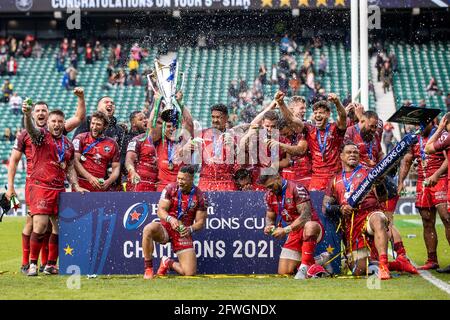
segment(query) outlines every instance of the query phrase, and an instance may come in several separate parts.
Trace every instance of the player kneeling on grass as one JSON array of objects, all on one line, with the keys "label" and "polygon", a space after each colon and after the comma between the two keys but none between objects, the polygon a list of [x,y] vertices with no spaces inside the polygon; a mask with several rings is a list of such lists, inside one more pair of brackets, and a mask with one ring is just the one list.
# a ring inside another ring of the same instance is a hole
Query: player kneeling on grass
[{"label": "player kneeling on grass", "polygon": [[[263,231],[267,235],[271,235],[278,239],[287,238],[280,255],[278,270],[279,275],[293,274],[298,266],[298,271],[295,277],[297,279],[304,279],[327,273],[323,267],[319,265],[325,263],[328,259],[322,256],[320,258],[320,263],[314,257],[315,245],[322,240],[324,233],[324,229],[320,222],[318,217],[311,204],[309,192],[302,184],[282,179],[276,170],[269,168],[259,179],[259,184],[263,185],[267,190],[265,198],[267,208],[266,219],[266,226]],[[281,226],[281,220],[277,223],[278,217],[286,222],[287,226],[283,228]]]},{"label": "player kneeling on grass", "polygon": [[348,205],[348,199],[351,195],[368,175],[369,169],[360,164],[359,150],[356,144],[351,141],[346,141],[343,146],[340,157],[342,162],[342,172],[336,175],[332,180],[324,198],[324,211],[328,214],[334,210],[341,216],[341,225],[345,236],[344,243],[346,248],[349,265],[354,275],[361,275],[366,274],[369,256],[374,260],[379,260],[378,269],[378,277],[383,280],[390,279],[387,251],[388,245],[388,235],[387,230],[388,220],[380,208],[380,201],[375,190],[371,190],[357,208],[353,208]]},{"label": "player kneeling on grass", "polygon": [[152,256],[154,249],[153,241],[164,244],[170,242],[174,251],[178,257],[179,263],[167,257],[162,258],[157,275],[165,275],[171,268],[181,275],[191,276],[196,274],[197,265],[196,255],[193,244],[192,234],[197,231],[203,229],[206,221],[206,205],[204,196],[201,190],[194,185],[195,166],[187,165],[181,168],[177,176],[177,182],[168,184],[162,191],[157,213],[160,219],[159,223],[154,221],[146,226],[143,233],[143,247],[145,263],[145,270],[144,279],[150,279],[154,277],[153,273]]}]

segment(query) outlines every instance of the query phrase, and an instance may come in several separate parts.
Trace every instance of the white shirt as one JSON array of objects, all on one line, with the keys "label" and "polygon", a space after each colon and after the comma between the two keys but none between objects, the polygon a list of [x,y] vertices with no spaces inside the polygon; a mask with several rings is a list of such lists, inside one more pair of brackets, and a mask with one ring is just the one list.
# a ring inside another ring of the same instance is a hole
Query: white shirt
[{"label": "white shirt", "polygon": [[11,96],[10,99],[9,103],[11,108],[15,108],[13,109],[19,108],[21,107],[23,99],[19,96]]}]

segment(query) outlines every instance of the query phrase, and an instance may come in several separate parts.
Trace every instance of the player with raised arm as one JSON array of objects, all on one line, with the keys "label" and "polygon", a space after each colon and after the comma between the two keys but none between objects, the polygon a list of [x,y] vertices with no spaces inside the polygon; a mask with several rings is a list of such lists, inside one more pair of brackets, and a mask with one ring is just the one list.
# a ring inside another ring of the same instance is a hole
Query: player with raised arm
[{"label": "player with raised arm", "polygon": [[[339,153],[339,149],[343,141],[346,129],[346,112],[337,95],[333,93],[328,94],[328,101],[322,101],[316,102],[313,106],[313,117],[315,125],[309,124],[294,116],[293,114],[284,103],[284,93],[276,92],[275,99],[284,117],[292,126],[296,132],[301,132],[305,129],[306,143],[300,143],[303,145],[301,155],[310,150],[312,161],[312,175],[309,190],[325,191],[329,182],[340,169]],[[336,107],[338,118],[336,123],[329,123],[330,111],[329,102],[333,103]]]},{"label": "player with raised arm", "polygon": [[[450,155],[450,113],[447,113],[441,120],[438,127],[436,131],[428,140],[426,144],[425,149],[426,154],[432,155],[439,152],[444,152],[447,156],[447,161]],[[447,170],[447,215],[443,217],[441,214],[442,221],[445,227],[446,235],[447,240],[450,241],[450,206],[448,201],[450,200],[450,170]],[[450,265],[445,267],[437,270],[438,272],[445,273],[450,273]]]},{"label": "player with raised arm", "polygon": [[251,123],[249,129],[239,142],[239,149],[241,153],[245,153],[240,157],[245,160],[244,167],[251,170],[255,180],[257,180],[261,174],[264,174],[262,170],[271,167],[281,172],[282,169],[290,165],[290,155],[283,151],[279,146],[280,143],[287,144],[288,140],[281,135],[278,129],[280,120],[278,114],[273,110],[277,103],[273,101],[255,117]]},{"label": "player with raised arm", "polygon": [[[155,107],[151,112],[149,120],[149,133],[151,136],[156,149],[158,169],[158,174],[157,191],[161,192],[169,183],[176,182],[178,172],[183,164],[181,152],[182,152],[182,148],[188,140],[192,138],[194,134],[193,129],[194,128],[193,119],[189,110],[186,106],[183,107],[181,128],[178,129],[176,121],[169,121],[164,123],[159,115],[155,115]],[[178,91],[176,95],[177,100],[181,105],[183,95],[181,91]],[[152,126],[152,125],[156,116],[161,125]],[[163,133],[162,126],[166,126]]]},{"label": "player with raised arm", "polygon": [[29,192],[33,195],[30,199],[30,213],[32,217],[33,229],[30,239],[30,264],[27,275],[34,276],[38,275],[37,263],[44,235],[50,220],[52,225],[52,233],[49,239],[49,254],[47,263],[44,269],[44,274],[57,274],[58,270],[56,266],[58,255],[58,200],[61,192],[65,192],[64,181],[67,177],[72,186],[72,190],[82,192],[87,191],[79,186],[77,176],[74,167],[74,151],[72,143],[63,135],[64,129],[64,113],[59,110],[52,111],[48,114],[47,129],[36,127],[32,120],[31,107],[24,105],[22,109],[25,116],[25,126],[32,142],[32,172],[29,178]]},{"label": "player with raised arm", "polygon": [[423,235],[427,251],[428,258],[425,264],[418,269],[422,270],[438,269],[439,267],[437,256],[437,234],[435,226],[437,212],[441,218],[446,229],[447,239],[450,245],[450,215],[447,211],[447,187],[446,174],[448,166],[448,162],[446,153],[440,151],[430,155],[425,154],[425,146],[428,140],[435,134],[437,128],[431,121],[419,135],[419,140],[413,147],[404,157],[401,164],[398,185],[398,193],[402,192],[404,185],[404,181],[414,160],[417,159],[418,164],[417,167],[418,178],[416,188],[416,201],[415,205],[421,215],[424,228]]},{"label": "player with raised arm", "polygon": [[[29,197],[30,193],[28,189],[29,185],[29,178],[32,171],[32,144],[31,139],[26,129],[23,129],[19,135],[12,150],[8,167],[8,188],[6,194],[7,199],[10,200],[12,196],[17,194],[14,187],[14,181],[18,165],[24,153],[27,161],[26,170],[25,195],[25,202],[28,208],[30,203]],[[78,102],[75,115],[67,120],[64,125],[65,132],[68,133],[75,129],[85,119],[86,109],[84,91],[83,87],[77,87],[72,91],[77,97]],[[30,242],[30,238],[33,228],[31,215],[27,214],[26,223],[22,231],[22,262],[21,269],[22,273],[26,274],[29,266]],[[47,103],[43,101],[39,101],[33,104],[32,113],[33,121],[37,127],[44,128],[47,124],[49,109]],[[47,262],[48,254],[48,241],[51,234],[51,225],[44,236],[41,252],[41,272]]]},{"label": "player with raised arm", "polygon": [[154,277],[152,258],[155,242],[164,244],[170,242],[173,250],[176,254],[178,258],[178,263],[167,257],[163,257],[156,275],[165,275],[171,269],[182,275],[188,276],[195,275],[197,268],[197,259],[193,244],[192,234],[199,231],[204,228],[206,220],[206,212],[207,208],[204,196],[201,190],[194,185],[194,180],[195,168],[191,165],[186,165],[180,168],[177,177],[177,182],[168,184],[161,193],[157,214],[160,221],[153,221],[144,228],[142,241],[143,247],[145,267],[144,279],[150,279]]}]

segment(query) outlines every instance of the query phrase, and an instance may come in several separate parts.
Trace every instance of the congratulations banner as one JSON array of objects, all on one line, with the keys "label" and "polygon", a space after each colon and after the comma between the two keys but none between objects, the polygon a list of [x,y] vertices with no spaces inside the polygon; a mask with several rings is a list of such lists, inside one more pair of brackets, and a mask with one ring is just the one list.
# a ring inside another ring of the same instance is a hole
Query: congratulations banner
[{"label": "congratulations banner", "polygon": [[[84,11],[96,11],[101,12],[140,10],[165,10],[169,9],[192,10],[233,10],[262,9],[266,10],[299,8],[312,9],[334,8],[339,9],[350,7],[350,0],[0,0],[0,12],[42,12],[65,11],[69,8],[79,8]],[[368,5],[375,5],[385,8],[439,7],[449,7],[449,0],[369,0]]]},{"label": "congratulations banner", "polygon": [[[81,274],[143,274],[144,264],[142,245],[142,232],[145,226],[157,218],[157,209],[160,193],[118,193],[62,193],[60,200],[60,235],[59,240],[60,274],[70,274],[74,265],[81,269]],[[279,256],[283,242],[263,234],[266,210],[262,192],[213,192],[206,194],[209,203],[206,227],[193,235],[198,264],[198,274],[273,274],[277,272]],[[336,233],[336,225],[324,217],[321,211],[323,194],[319,192],[311,192],[312,201],[326,229],[325,239],[317,246],[316,254],[327,251],[334,255],[340,252],[340,239]],[[155,244],[154,263],[156,269],[162,256],[174,257],[170,245]],[[340,258],[331,263],[335,271],[339,271]]]}]

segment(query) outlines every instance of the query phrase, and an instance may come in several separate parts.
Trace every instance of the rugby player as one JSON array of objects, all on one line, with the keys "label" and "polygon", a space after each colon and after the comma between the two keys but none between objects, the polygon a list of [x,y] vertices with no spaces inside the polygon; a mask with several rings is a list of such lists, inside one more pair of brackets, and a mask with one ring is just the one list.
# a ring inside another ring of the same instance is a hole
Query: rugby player
[{"label": "rugby player", "polygon": [[[75,151],[75,168],[78,175],[79,183],[81,187],[90,191],[108,191],[110,187],[118,178],[120,174],[120,157],[118,144],[111,138],[105,136],[104,132],[108,125],[108,119],[105,113],[97,111],[92,114],[90,124],[90,132],[80,134],[73,139],[73,143]],[[109,167],[113,168],[111,174],[107,178],[107,171]]]},{"label": "rugby player", "polygon": [[[12,150],[8,167],[8,186],[6,194],[7,199],[10,200],[12,195],[17,195],[14,186],[14,181],[18,164],[21,159],[23,154],[25,154],[26,164],[25,201],[27,208],[31,207],[29,198],[30,194],[28,190],[29,184],[28,180],[32,171],[32,144],[31,139],[26,129],[23,129],[19,135]],[[65,132],[68,133],[75,129],[85,119],[86,109],[84,91],[83,87],[77,87],[72,91],[77,97],[78,102],[75,115],[67,120],[64,125]],[[22,231],[22,257],[21,272],[26,274],[29,266],[30,242],[30,238],[33,226],[31,216],[27,214],[26,219],[26,223]],[[36,126],[43,129],[47,124],[49,109],[45,101],[38,101],[33,105],[32,114],[33,120]],[[48,254],[48,243],[51,232],[51,225],[44,236],[41,253],[41,265],[40,270],[42,272],[47,262]]]},{"label": "rugby player", "polygon": [[59,274],[56,265],[58,254],[58,208],[59,194],[65,191],[64,180],[68,179],[72,186],[72,191],[82,192],[87,191],[79,186],[77,176],[74,167],[74,151],[72,143],[63,135],[65,117],[63,112],[59,110],[52,111],[48,114],[47,129],[36,127],[32,121],[31,108],[25,104],[22,109],[25,116],[25,126],[32,142],[32,171],[29,178],[29,192],[34,196],[30,198],[30,213],[32,217],[33,229],[30,238],[30,264],[27,275],[34,276],[38,275],[37,263],[44,236],[50,221],[52,226],[52,233],[49,239],[49,250],[48,261],[42,273],[46,274]]},{"label": "rugby player", "polygon": [[178,263],[167,257],[162,257],[157,275],[165,275],[171,269],[181,275],[190,276],[195,275],[197,268],[197,262],[196,255],[193,244],[192,234],[199,231],[204,228],[206,220],[206,213],[207,207],[204,196],[201,190],[194,185],[194,180],[195,168],[191,165],[186,165],[180,168],[177,177],[177,182],[168,184],[161,193],[157,214],[160,220],[159,222],[153,221],[144,228],[142,241],[143,245],[145,268],[144,279],[152,279],[154,275],[152,259],[152,255],[154,250],[154,241],[163,244],[170,242],[173,250],[176,254],[178,258]]},{"label": "rugby player", "polygon": [[[294,116],[285,104],[283,99],[285,95],[279,90],[274,97],[284,117],[293,127],[296,132],[301,132],[305,129],[306,143],[303,143],[303,148],[301,153],[305,153],[309,150],[311,154],[312,162],[312,175],[309,190],[324,191],[332,178],[340,169],[339,150],[344,138],[346,127],[346,112],[337,95],[331,92],[328,96],[327,101],[318,101],[313,106],[313,117],[315,125],[309,124]],[[329,123],[330,109],[328,102],[335,104],[338,116],[337,123]]]},{"label": "rugby player", "polygon": [[[442,151],[447,157],[447,161],[450,154],[450,113],[447,113],[441,120],[438,127],[436,131],[428,140],[425,147],[425,153],[432,155]],[[447,240],[450,244],[450,206],[448,202],[450,199],[449,195],[450,185],[450,171],[447,169],[447,215],[443,216],[441,214],[441,219],[445,227],[445,232]],[[445,267],[437,270],[439,272],[446,273],[450,273],[450,265]]]},{"label": "rugby player", "polygon": [[[323,239],[324,233],[324,229],[313,207],[312,207],[309,193],[303,185],[283,179],[275,169],[271,168],[266,175],[261,175],[258,182],[266,188],[265,200],[267,208],[266,217],[266,224],[264,230],[264,234],[273,236],[276,238],[281,239],[287,236],[280,255],[278,269],[278,274],[293,274],[298,266],[298,271],[295,277],[297,279],[307,279],[309,268],[317,267],[314,257],[315,246]],[[283,228],[281,225],[281,219],[286,222],[287,226]]]}]

